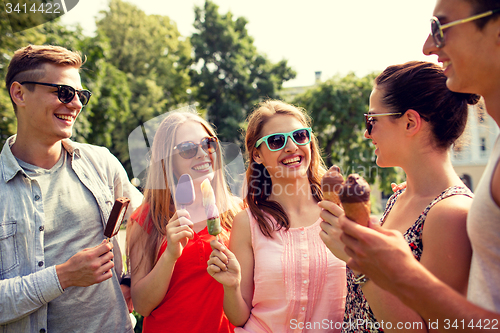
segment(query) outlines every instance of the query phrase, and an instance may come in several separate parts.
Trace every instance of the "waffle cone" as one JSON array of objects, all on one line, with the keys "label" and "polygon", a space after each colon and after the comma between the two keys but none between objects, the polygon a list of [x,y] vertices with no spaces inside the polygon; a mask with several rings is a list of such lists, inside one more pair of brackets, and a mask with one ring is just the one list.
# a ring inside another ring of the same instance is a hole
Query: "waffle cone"
[{"label": "waffle cone", "polygon": [[345,202],[342,204],[345,213],[348,218],[362,225],[367,226],[369,222],[370,218],[370,201],[363,202],[355,202],[351,203]]},{"label": "waffle cone", "polygon": [[340,198],[336,192],[334,191],[327,191],[323,193],[324,200],[330,201],[338,205],[339,206],[341,206],[341,202]]}]

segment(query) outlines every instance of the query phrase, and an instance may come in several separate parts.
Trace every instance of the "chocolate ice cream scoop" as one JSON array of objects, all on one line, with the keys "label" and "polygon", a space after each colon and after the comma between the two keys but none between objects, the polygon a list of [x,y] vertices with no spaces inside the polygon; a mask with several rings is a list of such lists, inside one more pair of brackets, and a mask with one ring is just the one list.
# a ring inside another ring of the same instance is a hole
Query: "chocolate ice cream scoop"
[{"label": "chocolate ice cream scoop", "polygon": [[339,194],[346,216],[350,219],[360,224],[367,226],[370,218],[370,186],[362,177],[357,174],[350,174],[348,177],[342,188],[341,193]]}]

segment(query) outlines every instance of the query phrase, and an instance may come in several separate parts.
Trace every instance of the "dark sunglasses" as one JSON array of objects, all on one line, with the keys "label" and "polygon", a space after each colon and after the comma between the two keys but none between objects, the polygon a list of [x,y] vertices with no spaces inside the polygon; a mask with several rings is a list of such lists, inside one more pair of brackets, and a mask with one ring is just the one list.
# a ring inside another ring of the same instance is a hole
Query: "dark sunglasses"
[{"label": "dark sunglasses", "polygon": [[35,84],[53,87],[57,88],[58,98],[62,103],[66,104],[71,102],[75,96],[75,94],[78,94],[78,97],[82,105],[83,106],[87,105],[92,94],[89,90],[77,90],[70,86],[66,85],[62,85],[47,83],[38,82],[30,81],[21,82],[21,85],[28,84]]},{"label": "dark sunglasses", "polygon": [[492,10],[475,15],[462,19],[454,21],[441,25],[437,17],[433,17],[431,20],[431,35],[433,38],[436,47],[440,48],[444,47],[445,43],[443,30],[460,24],[469,22],[485,17],[489,16],[500,11],[500,7],[499,9]]},{"label": "dark sunglasses", "polygon": [[365,120],[366,129],[369,135],[371,135],[372,130],[375,119],[373,118],[383,116],[397,115],[401,115],[401,113],[381,113],[379,114],[364,114]]},{"label": "dark sunglasses", "polygon": [[207,154],[211,154],[217,151],[218,147],[218,139],[215,137],[206,137],[201,140],[199,144],[189,141],[183,142],[175,146],[173,149],[178,151],[180,156],[185,159],[190,159],[196,156],[198,152],[198,147],[201,147]]},{"label": "dark sunglasses", "polygon": [[280,150],[286,146],[287,140],[289,136],[297,145],[305,145],[309,143],[311,139],[311,128],[302,128],[286,133],[276,133],[265,136],[260,139],[256,142],[255,147],[258,148],[264,141],[270,151],[275,151]]}]

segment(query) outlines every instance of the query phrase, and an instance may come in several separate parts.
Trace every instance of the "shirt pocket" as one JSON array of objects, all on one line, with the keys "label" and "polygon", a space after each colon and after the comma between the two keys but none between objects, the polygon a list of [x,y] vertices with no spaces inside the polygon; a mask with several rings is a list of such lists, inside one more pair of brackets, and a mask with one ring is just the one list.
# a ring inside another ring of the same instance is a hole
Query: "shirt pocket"
[{"label": "shirt pocket", "polygon": [[15,221],[7,221],[3,222],[0,222],[0,278],[3,279],[4,275],[13,269],[19,266],[19,258],[17,246],[16,242],[17,222]]}]

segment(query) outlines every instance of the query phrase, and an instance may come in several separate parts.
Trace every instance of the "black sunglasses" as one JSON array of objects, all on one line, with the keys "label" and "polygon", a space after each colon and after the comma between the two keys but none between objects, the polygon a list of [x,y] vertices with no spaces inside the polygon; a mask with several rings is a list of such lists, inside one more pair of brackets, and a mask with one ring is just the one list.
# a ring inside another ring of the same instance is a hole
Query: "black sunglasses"
[{"label": "black sunglasses", "polygon": [[302,128],[286,133],[276,133],[265,136],[260,139],[256,142],[255,147],[258,148],[264,141],[270,151],[276,151],[284,148],[286,144],[289,136],[297,145],[305,145],[309,143],[311,139],[311,128]]},{"label": "black sunglasses", "polygon": [[437,48],[441,48],[444,47],[445,43],[443,30],[457,25],[473,21],[482,18],[489,16],[500,11],[500,8],[496,9],[485,12],[465,18],[450,22],[442,25],[437,17],[433,17],[431,20],[431,35]]},{"label": "black sunglasses", "polygon": [[92,94],[89,90],[77,90],[70,86],[66,85],[62,85],[47,83],[38,82],[30,81],[21,82],[21,85],[28,84],[35,84],[53,87],[57,88],[58,98],[62,103],[66,104],[71,102],[75,96],[75,94],[78,94],[78,97],[82,105],[83,106],[87,105]]},{"label": "black sunglasses", "polygon": [[198,152],[198,147],[200,147],[208,154],[216,152],[218,148],[218,139],[215,137],[206,137],[201,140],[199,144],[189,141],[183,142],[177,145],[173,149],[178,151],[180,156],[185,159],[190,159],[196,156]]},{"label": "black sunglasses", "polygon": [[390,113],[370,114],[364,114],[365,120],[366,129],[369,135],[371,135],[372,130],[375,119],[374,118],[382,116],[399,115],[403,114],[401,113],[397,112],[399,113]]}]

